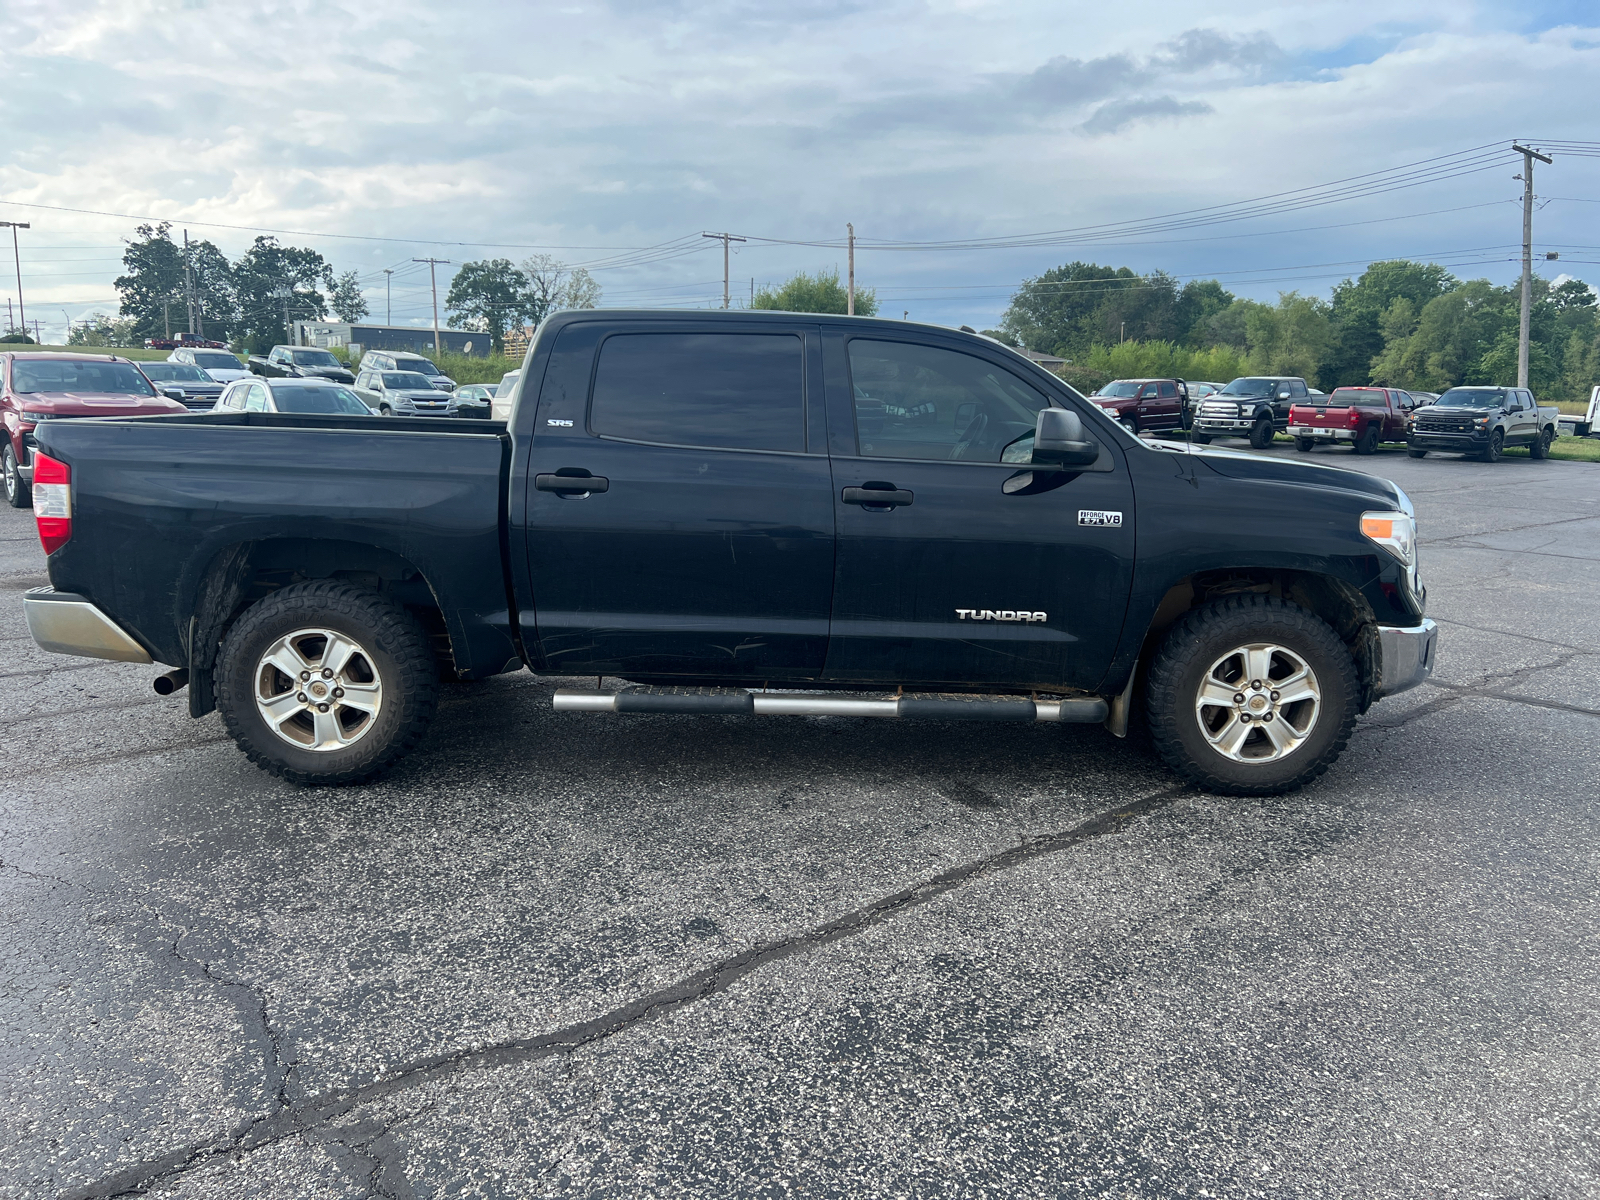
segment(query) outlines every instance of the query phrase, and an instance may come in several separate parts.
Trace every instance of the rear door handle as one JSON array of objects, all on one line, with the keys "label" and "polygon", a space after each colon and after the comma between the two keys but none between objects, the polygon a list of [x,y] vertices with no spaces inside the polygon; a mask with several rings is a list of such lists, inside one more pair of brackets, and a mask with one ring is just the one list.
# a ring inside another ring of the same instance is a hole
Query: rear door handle
[{"label": "rear door handle", "polygon": [[896,489],[890,486],[868,487],[847,487],[843,489],[842,498],[845,503],[857,504],[870,508],[882,508],[891,509],[897,506],[908,506],[913,503],[914,495],[913,491]]},{"label": "rear door handle", "polygon": [[535,489],[563,494],[605,493],[609,488],[609,478],[596,476],[576,469],[565,468],[555,473],[540,473],[535,476]]}]

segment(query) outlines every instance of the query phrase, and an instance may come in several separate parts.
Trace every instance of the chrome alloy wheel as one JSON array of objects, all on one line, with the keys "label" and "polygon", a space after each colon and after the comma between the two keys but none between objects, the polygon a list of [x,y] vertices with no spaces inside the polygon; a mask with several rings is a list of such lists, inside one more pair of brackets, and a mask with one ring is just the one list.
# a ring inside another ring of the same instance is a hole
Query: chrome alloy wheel
[{"label": "chrome alloy wheel", "polygon": [[307,628],[291,632],[270,645],[260,658],[255,674],[255,700],[260,717],[282,739],[302,749],[323,752],[342,750],[358,742],[374,727],[383,703],[382,682],[370,653],[346,635],[329,629]]},{"label": "chrome alloy wheel", "polygon": [[1255,643],[1233,649],[1217,659],[1204,676],[1195,703],[1196,720],[1212,748],[1229,759],[1250,763],[1276,761],[1296,751],[1313,732],[1321,709],[1321,693],[1315,673],[1302,656],[1284,647],[1268,643]]}]

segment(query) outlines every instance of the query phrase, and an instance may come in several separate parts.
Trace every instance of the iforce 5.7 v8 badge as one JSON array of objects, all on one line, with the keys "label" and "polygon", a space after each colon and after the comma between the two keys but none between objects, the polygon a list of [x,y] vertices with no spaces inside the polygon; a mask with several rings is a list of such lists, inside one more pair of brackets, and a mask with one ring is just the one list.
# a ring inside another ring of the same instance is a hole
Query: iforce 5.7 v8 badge
[{"label": "iforce 5.7 v8 badge", "polygon": [[1123,515],[1121,511],[1104,510],[1079,510],[1077,523],[1081,526],[1120,527],[1123,522]]}]

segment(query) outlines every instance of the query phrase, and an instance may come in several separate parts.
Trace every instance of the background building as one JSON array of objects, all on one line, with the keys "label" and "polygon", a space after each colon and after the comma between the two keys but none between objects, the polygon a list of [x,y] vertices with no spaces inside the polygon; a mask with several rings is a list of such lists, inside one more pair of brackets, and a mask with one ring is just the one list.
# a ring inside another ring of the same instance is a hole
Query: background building
[{"label": "background building", "polygon": [[[296,339],[298,344],[325,348],[358,345],[363,350],[404,350],[420,353],[431,353],[434,349],[434,334],[432,328],[382,326],[367,324],[296,322]],[[491,347],[490,335],[483,332],[441,329],[439,335],[441,348],[446,352],[486,357]]]}]

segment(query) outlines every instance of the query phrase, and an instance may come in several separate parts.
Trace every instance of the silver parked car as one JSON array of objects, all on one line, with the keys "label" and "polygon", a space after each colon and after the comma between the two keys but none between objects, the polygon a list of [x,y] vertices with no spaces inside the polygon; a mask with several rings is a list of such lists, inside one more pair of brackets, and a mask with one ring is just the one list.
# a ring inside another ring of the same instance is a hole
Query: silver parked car
[{"label": "silver parked car", "polygon": [[180,348],[171,352],[166,361],[197,366],[218,383],[226,383],[251,376],[245,364],[229,351],[210,348]]},{"label": "silver parked car", "polygon": [[347,385],[311,377],[248,377],[229,385],[218,400],[213,412],[297,413],[331,415],[372,416],[372,411]]},{"label": "silver parked car", "polygon": [[416,353],[404,351],[387,351],[369,350],[363,354],[358,370],[363,371],[391,372],[400,371],[417,373],[427,378],[432,387],[447,392],[452,391],[456,386],[455,381],[442,373],[430,359]]},{"label": "silver parked car", "polygon": [[363,369],[357,376],[354,389],[359,398],[382,416],[396,416],[445,415],[451,396],[432,386],[428,378],[416,372]]}]

